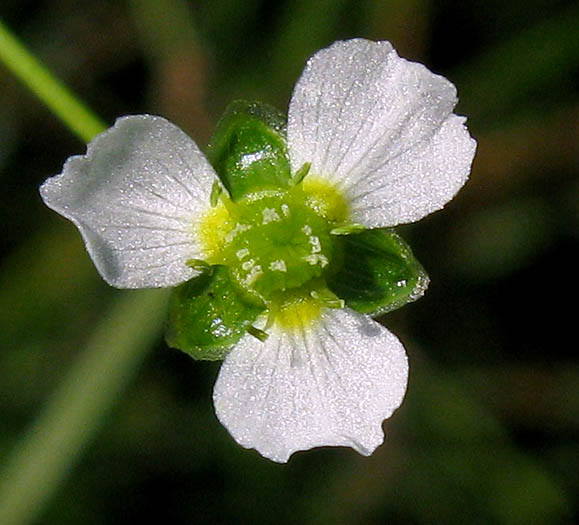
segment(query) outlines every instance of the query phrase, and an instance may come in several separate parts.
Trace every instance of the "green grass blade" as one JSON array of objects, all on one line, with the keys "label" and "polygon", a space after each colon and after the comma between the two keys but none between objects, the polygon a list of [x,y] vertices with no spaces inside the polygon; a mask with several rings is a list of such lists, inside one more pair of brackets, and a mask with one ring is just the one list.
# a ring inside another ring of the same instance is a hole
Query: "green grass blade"
[{"label": "green grass blade", "polygon": [[107,412],[115,400],[134,375],[139,365],[160,335],[165,315],[167,292],[156,290],[125,292],[94,332],[86,347],[27,435],[17,445],[0,476],[0,522],[4,525],[20,525],[33,522],[40,514],[44,507],[74,464],[79,454],[94,435]]},{"label": "green grass blade", "polygon": [[0,20],[0,61],[22,82],[73,132],[85,142],[89,142],[94,136],[103,131],[107,126],[87,108],[84,104],[29,52]]}]

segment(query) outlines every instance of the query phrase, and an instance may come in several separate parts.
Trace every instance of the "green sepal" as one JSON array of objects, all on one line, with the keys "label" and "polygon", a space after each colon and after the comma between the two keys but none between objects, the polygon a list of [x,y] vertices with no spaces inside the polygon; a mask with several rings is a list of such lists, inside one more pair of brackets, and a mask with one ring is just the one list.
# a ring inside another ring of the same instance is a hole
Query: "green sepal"
[{"label": "green sepal", "polygon": [[401,237],[389,229],[374,229],[348,235],[334,237],[337,248],[336,269],[327,276],[327,287],[344,301],[348,307],[365,314],[378,315],[398,308],[421,297],[428,285],[429,279],[423,268],[413,255],[409,247]]},{"label": "green sepal", "polygon": [[207,150],[207,157],[233,201],[237,201],[248,193],[270,189],[286,188],[290,186],[291,176],[285,136],[286,117],[272,106],[256,102],[236,101],[229,105],[219,122]]},{"label": "green sepal", "polygon": [[173,289],[169,304],[169,313],[166,334],[166,341],[169,346],[184,351],[196,359],[209,360],[223,359],[233,345],[245,334],[247,329],[264,309],[264,307],[245,301],[231,280],[228,268],[224,266],[212,266],[211,270]]}]

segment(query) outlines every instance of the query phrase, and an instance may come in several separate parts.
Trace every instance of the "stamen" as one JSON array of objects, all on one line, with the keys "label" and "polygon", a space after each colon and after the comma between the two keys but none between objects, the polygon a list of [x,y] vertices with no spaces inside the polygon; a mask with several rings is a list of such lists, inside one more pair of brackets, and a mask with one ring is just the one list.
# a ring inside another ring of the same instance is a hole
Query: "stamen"
[{"label": "stamen", "polygon": [[323,305],[329,308],[333,308],[338,309],[345,307],[345,300],[341,299],[328,289],[323,289],[321,290],[312,290],[310,293],[311,296],[318,301]]},{"label": "stamen", "polygon": [[248,333],[262,342],[265,342],[269,336],[266,332],[252,325],[251,325],[246,328]]},{"label": "stamen", "polygon": [[309,172],[311,167],[311,163],[307,162],[302,165],[302,166],[293,176],[291,180],[291,184],[295,186],[296,185],[300,184],[307,175]]},{"label": "stamen", "polygon": [[211,207],[216,207],[219,201],[220,196],[223,192],[223,188],[219,181],[214,181],[211,192],[210,197],[210,201]]},{"label": "stamen", "polygon": [[213,268],[210,264],[205,261],[198,259],[188,259],[185,264],[194,270],[200,273],[203,273],[211,275],[213,272]]},{"label": "stamen", "polygon": [[279,304],[274,303],[272,302],[269,307],[267,320],[265,325],[264,330],[268,330],[273,324],[275,320],[276,316],[279,311]]},{"label": "stamen", "polygon": [[334,229],[330,230],[330,234],[335,235],[349,235],[354,233],[358,233],[367,229],[362,225],[353,223],[355,224],[350,224],[334,228]]}]

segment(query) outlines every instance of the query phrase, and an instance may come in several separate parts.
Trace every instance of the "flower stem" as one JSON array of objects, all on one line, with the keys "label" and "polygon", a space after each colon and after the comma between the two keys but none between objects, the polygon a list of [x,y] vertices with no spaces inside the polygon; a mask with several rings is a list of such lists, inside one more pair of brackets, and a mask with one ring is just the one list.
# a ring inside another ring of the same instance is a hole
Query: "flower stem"
[{"label": "flower stem", "polygon": [[160,333],[166,310],[165,303],[168,293],[159,290],[125,292],[94,332],[85,349],[26,436],[18,445],[6,464],[0,480],[0,523],[4,525],[21,525],[34,522],[75,462],[86,443],[95,432],[120,391],[125,387]]},{"label": "flower stem", "polygon": [[106,125],[96,116],[66,87],[30,53],[0,20],[0,61],[18,78],[75,134],[84,141],[88,142],[96,135],[106,129]]}]

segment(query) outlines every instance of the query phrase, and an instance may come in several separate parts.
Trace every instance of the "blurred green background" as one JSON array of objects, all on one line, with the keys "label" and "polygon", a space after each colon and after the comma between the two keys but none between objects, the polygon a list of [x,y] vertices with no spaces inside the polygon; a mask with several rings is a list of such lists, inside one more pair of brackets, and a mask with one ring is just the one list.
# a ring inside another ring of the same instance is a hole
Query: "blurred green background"
[{"label": "blurred green background", "polygon": [[[579,373],[576,336],[579,252],[579,5],[568,0],[383,0],[217,0],[209,1],[163,0],[1,0],[0,18],[107,123],[124,114],[155,113],[171,119],[203,146],[228,102],[237,98],[262,100],[285,110],[295,82],[308,56],[333,41],[357,36],[390,40],[403,57],[420,61],[455,82],[459,93],[458,113],[468,115],[470,132],[480,143],[470,182],[444,211],[400,229],[433,281],[425,298],[381,319],[405,343],[412,367],[406,401],[385,426],[387,443],[366,459],[347,449],[321,449],[299,453],[286,465],[276,465],[236,445],[214,416],[211,395],[219,364],[194,361],[164,344],[146,296],[130,295],[131,307],[117,310],[128,295],[107,287],[96,274],[75,227],[43,206],[36,188],[46,177],[59,173],[67,156],[84,152],[85,147],[0,64],[0,256],[0,486],[9,486],[13,476],[6,468],[49,400],[97,336],[112,341],[142,337],[136,357],[120,366],[103,362],[127,382],[118,394],[111,388],[110,409],[96,409],[87,427],[74,430],[87,439],[77,455],[62,445],[68,463],[66,477],[43,481],[46,501],[31,495],[39,513],[34,523],[136,524],[146,519],[166,523],[502,523],[511,524],[574,523],[579,515]],[[26,499],[27,484],[18,489]],[[64,403],[74,394],[63,392]]]}]

